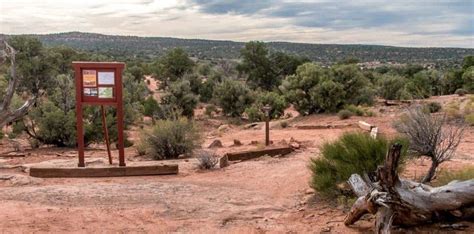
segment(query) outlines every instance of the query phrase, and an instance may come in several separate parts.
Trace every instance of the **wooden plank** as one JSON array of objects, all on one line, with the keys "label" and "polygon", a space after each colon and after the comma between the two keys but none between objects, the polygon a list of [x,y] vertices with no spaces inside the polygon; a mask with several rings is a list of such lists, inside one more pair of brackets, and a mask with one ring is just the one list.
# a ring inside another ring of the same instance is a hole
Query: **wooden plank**
[{"label": "wooden plank", "polygon": [[0,157],[5,158],[21,157],[25,157],[27,155],[25,154],[0,154]]},{"label": "wooden plank", "polygon": [[157,165],[139,166],[117,167],[95,167],[83,168],[79,167],[69,168],[57,168],[35,167],[30,167],[30,176],[36,177],[47,178],[71,178],[94,177],[110,177],[131,176],[154,175],[159,175],[178,174],[179,170],[177,164],[173,164],[171,165]]},{"label": "wooden plank", "polygon": [[360,128],[367,131],[371,131],[374,126],[368,123],[363,121],[359,121],[358,124],[359,128]]},{"label": "wooden plank", "polygon": [[290,153],[294,150],[290,147],[277,147],[279,148],[274,148],[258,150],[247,151],[228,153],[226,154],[229,161],[246,160],[260,157],[266,155],[272,156],[281,155],[285,155]]},{"label": "wooden plank", "polygon": [[320,129],[328,129],[332,126],[328,125],[297,125],[296,128],[301,130],[305,130]]},{"label": "wooden plank", "polygon": [[173,164],[171,165],[164,165],[144,166],[129,166],[125,167],[125,176],[132,176],[151,175],[161,175],[178,174],[179,170],[178,166],[177,164]]}]

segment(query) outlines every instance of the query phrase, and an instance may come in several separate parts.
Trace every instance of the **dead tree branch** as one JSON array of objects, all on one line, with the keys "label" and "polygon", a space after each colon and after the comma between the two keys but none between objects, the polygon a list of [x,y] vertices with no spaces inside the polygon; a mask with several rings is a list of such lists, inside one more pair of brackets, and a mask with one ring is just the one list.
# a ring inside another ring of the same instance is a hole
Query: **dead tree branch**
[{"label": "dead tree branch", "polygon": [[[365,181],[358,175],[350,176],[361,178],[349,180],[354,192],[360,196],[354,204],[344,221],[345,225],[349,225],[353,224],[361,218],[364,214],[368,213],[376,215],[376,233],[389,233],[392,225],[411,226],[434,222],[438,222],[448,220],[468,220],[474,218],[474,179],[463,181],[453,181],[447,185],[435,188],[408,180],[400,179],[397,172],[398,163],[400,158],[401,145],[393,145],[386,156],[385,164],[377,169],[377,176],[376,181]],[[366,188],[373,188],[365,194],[359,193],[363,190],[353,188]]]},{"label": "dead tree branch", "polygon": [[422,180],[422,183],[426,183],[431,181],[434,178],[437,167],[445,161],[453,157],[462,137],[465,127],[461,125],[452,125],[448,124],[446,115],[436,116],[432,115],[424,111],[419,107],[417,107],[412,109],[408,110],[407,115],[400,120],[395,126],[398,131],[406,135],[410,141],[410,149],[420,155],[430,157],[432,163],[429,170]]},{"label": "dead tree branch", "polygon": [[0,104],[0,128],[9,123],[17,120],[21,118],[27,114],[29,108],[35,103],[38,96],[34,95],[27,100],[22,106],[15,110],[11,110],[11,105],[14,94],[19,82],[19,77],[17,73],[16,66],[16,50],[5,41],[2,41],[5,47],[2,54],[4,58],[9,58],[10,62],[10,72],[11,78],[9,79],[7,88],[5,96]]}]

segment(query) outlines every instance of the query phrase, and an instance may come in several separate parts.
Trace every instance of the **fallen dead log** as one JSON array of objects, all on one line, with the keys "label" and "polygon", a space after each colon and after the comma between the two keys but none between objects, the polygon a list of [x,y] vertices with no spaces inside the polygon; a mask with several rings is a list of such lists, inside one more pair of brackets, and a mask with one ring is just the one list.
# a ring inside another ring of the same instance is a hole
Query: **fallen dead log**
[{"label": "fallen dead log", "polygon": [[405,226],[411,226],[429,223],[458,220],[469,220],[474,218],[474,179],[463,181],[454,181],[444,186],[438,187],[433,187],[408,180],[400,179],[397,172],[398,163],[400,158],[401,145],[396,144],[391,147],[386,157],[384,165],[379,167],[376,172],[374,178],[364,177],[356,174],[352,175],[348,182],[351,186],[353,191],[359,197],[353,205],[349,213],[344,220],[345,225],[351,225],[358,221],[364,214],[368,213],[376,215],[376,219],[375,228],[377,233],[390,233],[392,225]]}]

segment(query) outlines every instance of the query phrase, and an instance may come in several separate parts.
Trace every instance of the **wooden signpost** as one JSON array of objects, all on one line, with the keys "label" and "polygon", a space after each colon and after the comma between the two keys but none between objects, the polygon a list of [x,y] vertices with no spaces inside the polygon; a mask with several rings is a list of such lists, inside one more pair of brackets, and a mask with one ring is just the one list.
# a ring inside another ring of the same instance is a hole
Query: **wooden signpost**
[{"label": "wooden signpost", "polygon": [[79,159],[78,167],[85,167],[84,152],[83,108],[84,105],[92,105],[101,107],[103,129],[109,158],[109,163],[112,164],[112,159],[109,146],[110,145],[106,121],[104,106],[111,106],[116,108],[117,112],[118,140],[119,162],[119,166],[125,166],[124,149],[124,118],[122,92],[122,74],[125,64],[118,62],[73,62],[76,84],[76,105],[77,127],[77,139]]}]

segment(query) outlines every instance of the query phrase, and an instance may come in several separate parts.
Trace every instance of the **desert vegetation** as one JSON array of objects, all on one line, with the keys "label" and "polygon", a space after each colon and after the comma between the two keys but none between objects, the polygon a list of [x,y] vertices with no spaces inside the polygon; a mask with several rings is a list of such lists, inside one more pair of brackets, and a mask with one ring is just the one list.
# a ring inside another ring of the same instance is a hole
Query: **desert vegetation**
[{"label": "desert vegetation", "polygon": [[[386,178],[397,179],[406,176],[418,186],[432,190],[431,185],[450,187],[450,180],[472,180],[472,168],[462,164],[472,164],[472,141],[474,121],[474,56],[470,55],[435,66],[425,66],[413,51],[406,52],[415,58],[402,65],[384,64],[375,68],[364,67],[360,62],[379,56],[377,52],[360,58],[333,56],[331,61],[314,59],[321,52],[295,53],[309,46],[254,41],[239,45],[238,52],[227,45],[196,55],[196,48],[208,48],[196,41],[168,41],[181,45],[192,43],[191,47],[179,47],[135,57],[118,53],[116,49],[92,51],[85,43],[69,42],[70,47],[56,44],[66,35],[49,36],[9,36],[2,43],[2,58],[0,68],[0,140],[3,149],[0,154],[21,155],[24,159],[9,161],[11,167],[51,159],[68,159],[65,155],[76,148],[75,84],[71,61],[103,61],[122,60],[127,63],[123,75],[126,151],[131,162],[154,161],[165,164],[175,162],[184,168],[183,176],[159,179],[160,183],[167,183],[160,201],[164,207],[181,207],[173,210],[181,218],[203,210],[213,220],[218,218],[221,226],[231,225],[240,206],[250,206],[259,214],[266,210],[276,217],[285,217],[289,209],[295,208],[295,214],[304,213],[306,218],[322,204],[340,217],[350,216],[347,210],[356,197],[363,197],[357,204],[374,204],[352,189],[348,180],[357,173],[367,186],[378,189],[371,199],[378,198],[400,184],[389,184],[381,189],[376,185],[387,182],[377,172],[382,164],[399,174],[384,174]],[[89,159],[105,149],[100,109],[91,106],[84,107],[85,142]],[[267,155],[255,160],[239,160],[229,163],[224,156],[234,152],[260,151],[279,148],[295,151],[288,155]],[[118,135],[115,108],[106,108],[106,120],[112,147],[117,143]],[[205,200],[227,203],[232,210],[226,220],[207,208],[213,206]],[[120,36],[125,51],[147,49],[150,44],[131,44]],[[271,141],[267,147],[264,142],[264,122],[268,117]],[[388,153],[397,148],[396,165],[387,165]],[[180,199],[179,191],[193,198],[193,202],[166,199]],[[343,209],[334,204],[334,197],[346,200]],[[310,194],[313,200],[294,201]],[[446,56],[436,49],[433,57]],[[439,221],[434,219],[422,219],[420,223]],[[210,56],[210,51],[228,56]],[[269,178],[270,182],[264,184],[260,178]],[[157,185],[135,189],[154,189]],[[429,165],[424,165],[424,158],[430,159]],[[278,222],[265,217],[272,225]],[[216,185],[227,188],[216,191]],[[361,218],[354,216],[349,224]],[[399,212],[398,207],[392,206],[393,212]],[[378,213],[364,209],[362,213]],[[267,117],[263,107],[269,108]],[[381,211],[383,205],[375,203]],[[7,194],[4,199],[14,199]],[[188,179],[194,182],[185,185]],[[241,204],[242,197],[248,200]],[[340,54],[350,54],[344,50]],[[229,164],[228,169],[220,169]],[[337,229],[342,232],[350,229]],[[274,48],[293,48],[288,50]]]}]

